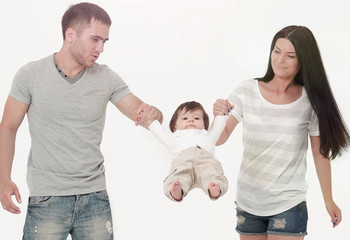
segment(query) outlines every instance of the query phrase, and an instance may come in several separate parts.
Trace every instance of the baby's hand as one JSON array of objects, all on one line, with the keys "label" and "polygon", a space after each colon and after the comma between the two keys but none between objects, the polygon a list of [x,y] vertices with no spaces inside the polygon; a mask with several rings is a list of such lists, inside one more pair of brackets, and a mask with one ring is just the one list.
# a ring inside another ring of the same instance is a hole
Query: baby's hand
[{"label": "baby's hand", "polygon": [[213,105],[213,113],[215,118],[218,115],[228,115],[229,113],[234,107],[232,104],[230,104],[228,100],[221,99],[217,99],[215,103]]}]

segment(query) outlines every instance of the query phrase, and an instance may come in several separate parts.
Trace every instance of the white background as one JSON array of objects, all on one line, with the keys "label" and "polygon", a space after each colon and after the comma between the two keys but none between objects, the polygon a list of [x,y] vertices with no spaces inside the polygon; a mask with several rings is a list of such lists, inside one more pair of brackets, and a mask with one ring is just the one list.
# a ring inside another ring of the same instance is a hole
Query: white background
[{"label": "white background", "polygon": [[[164,124],[168,125],[171,116],[177,106],[184,101],[195,100],[201,102],[212,118],[212,105],[217,98],[226,98],[235,85],[242,80],[262,76],[266,70],[271,40],[276,32],[290,24],[305,25],[312,30],[318,42],[332,89],[347,125],[350,126],[349,89],[350,45],[350,17],[346,1],[295,0],[291,1],[263,0],[128,0],[94,1],[106,9],[113,21],[108,42],[98,62],[107,64],[125,80],[135,94],[147,103],[157,106],[164,113]],[[234,229],[236,222],[234,200],[236,181],[242,154],[241,127],[237,128],[226,144],[217,148],[217,158],[221,160],[230,184],[228,194],[213,203],[201,190],[195,189],[180,203],[171,202],[163,195],[162,182],[168,172],[171,156],[165,147],[143,128],[134,126],[132,122],[118,112],[113,105],[109,104],[102,148],[105,158],[107,181],[112,206],[115,239],[125,240],[146,239],[181,239],[185,240],[196,239],[239,239]],[[30,61],[38,60],[60,50],[62,43],[60,20],[67,7],[76,1],[19,0],[7,2],[1,6],[0,23],[1,36],[0,41],[1,50],[0,111],[2,116],[3,108],[11,86],[12,79],[18,68]],[[343,222],[334,230],[325,209],[312,159],[309,152],[307,180],[310,188],[307,195],[309,212],[308,240],[329,239],[347,239],[350,225],[350,157],[349,152],[332,162],[334,198],[343,211]],[[25,180],[27,156],[31,145],[26,118],[18,132],[12,177],[21,191],[23,202],[20,215],[13,215],[0,209],[0,239],[21,239],[26,210],[28,192]]]}]

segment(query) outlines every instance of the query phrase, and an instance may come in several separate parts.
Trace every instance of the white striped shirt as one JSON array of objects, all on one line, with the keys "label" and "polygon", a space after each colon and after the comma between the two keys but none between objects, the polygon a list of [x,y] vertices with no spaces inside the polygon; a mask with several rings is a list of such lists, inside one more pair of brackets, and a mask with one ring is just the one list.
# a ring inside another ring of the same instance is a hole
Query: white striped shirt
[{"label": "white striped shirt", "polygon": [[294,102],[287,104],[273,104],[267,101],[261,94],[257,79],[242,81],[233,91],[229,96],[229,100],[234,106],[232,113],[235,118],[243,123],[243,141],[244,153],[237,185],[237,192],[236,201],[238,206],[249,213],[260,216],[267,216],[276,214],[287,210],[305,200],[307,185],[305,180],[306,168],[306,156],[308,145],[308,135],[315,136],[319,136],[318,120],[309,101],[307,94],[304,88],[302,90],[302,96]]}]

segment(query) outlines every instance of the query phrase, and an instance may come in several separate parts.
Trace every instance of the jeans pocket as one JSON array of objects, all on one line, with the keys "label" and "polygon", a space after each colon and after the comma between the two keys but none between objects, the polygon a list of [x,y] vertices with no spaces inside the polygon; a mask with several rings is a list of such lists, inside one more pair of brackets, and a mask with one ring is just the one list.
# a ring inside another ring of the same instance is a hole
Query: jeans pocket
[{"label": "jeans pocket", "polygon": [[39,205],[47,204],[52,198],[52,196],[31,196],[33,197],[29,197],[28,204],[28,206],[32,206]]},{"label": "jeans pocket", "polygon": [[101,191],[95,192],[92,194],[99,199],[103,201],[107,202],[109,201],[109,197],[107,191],[105,190]]}]

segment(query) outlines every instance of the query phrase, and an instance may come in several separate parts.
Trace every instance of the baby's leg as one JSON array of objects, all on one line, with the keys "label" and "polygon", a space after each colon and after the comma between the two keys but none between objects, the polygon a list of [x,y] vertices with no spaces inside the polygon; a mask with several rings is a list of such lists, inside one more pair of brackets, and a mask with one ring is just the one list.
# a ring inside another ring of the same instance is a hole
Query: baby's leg
[{"label": "baby's leg", "polygon": [[191,148],[182,151],[175,157],[171,165],[170,172],[166,178],[163,183],[163,187],[165,195],[172,201],[181,201],[188,193],[192,189],[194,182],[194,175],[192,159],[194,158],[193,154],[194,150]]},{"label": "baby's leg", "polygon": [[220,187],[215,183],[211,182],[210,182],[208,186],[208,190],[210,197],[215,199],[219,197],[221,193]]},{"label": "baby's leg", "polygon": [[226,178],[224,175],[222,167],[219,161],[214,158],[210,153],[203,150],[201,158],[196,162],[195,171],[196,180],[198,184],[202,189],[205,193],[209,195],[210,199],[215,200],[227,192],[228,183]]},{"label": "baby's leg", "polygon": [[170,192],[173,198],[177,201],[181,201],[183,196],[183,192],[181,187],[181,183],[177,180],[175,180],[170,190]]}]

